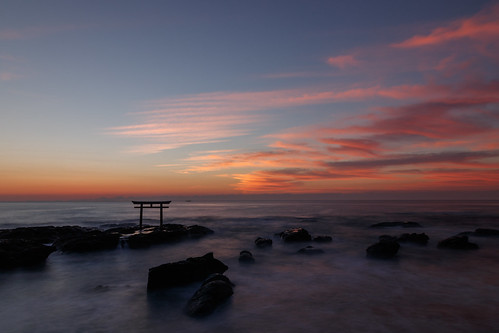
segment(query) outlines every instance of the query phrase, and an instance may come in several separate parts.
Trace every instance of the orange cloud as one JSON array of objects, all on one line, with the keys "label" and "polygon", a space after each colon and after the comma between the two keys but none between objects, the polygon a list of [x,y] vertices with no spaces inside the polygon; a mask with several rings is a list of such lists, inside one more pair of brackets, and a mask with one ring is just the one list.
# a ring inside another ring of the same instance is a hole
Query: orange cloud
[{"label": "orange cloud", "polygon": [[[488,174],[499,168],[499,145],[484,145],[484,141],[490,143],[499,134],[499,115],[493,106],[499,103],[499,87],[497,81],[483,82],[474,80],[455,87],[441,85],[433,95],[440,98],[404,105],[378,108],[375,113],[353,117],[344,122],[337,122],[328,126],[306,126],[267,136],[279,140],[269,144],[269,150],[249,153],[225,152],[203,160],[202,155],[196,157],[200,163],[188,171],[249,170],[245,173],[238,172],[232,175],[238,182],[234,189],[245,192],[303,192],[330,191],[339,187],[347,190],[349,182],[354,189],[361,182],[366,188],[379,186],[383,180],[395,188],[398,183],[400,188],[427,189],[437,185],[443,188],[456,188],[465,186],[465,182],[449,176],[447,180],[436,181],[438,174],[466,168],[466,179],[483,179],[482,174]],[[413,96],[421,98],[425,91],[433,90],[434,84],[424,87],[402,86],[378,91],[392,91],[394,96]],[[498,185],[496,178],[492,177],[490,186]],[[416,173],[414,166],[419,166]]]}]

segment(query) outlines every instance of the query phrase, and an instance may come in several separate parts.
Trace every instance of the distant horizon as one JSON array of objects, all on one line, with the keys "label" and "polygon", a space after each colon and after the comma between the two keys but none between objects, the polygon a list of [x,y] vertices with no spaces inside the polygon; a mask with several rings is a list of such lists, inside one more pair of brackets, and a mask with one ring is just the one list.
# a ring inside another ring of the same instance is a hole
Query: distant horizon
[{"label": "distant horizon", "polygon": [[314,193],[298,194],[294,193],[272,194],[223,194],[201,195],[155,195],[147,196],[141,195],[96,197],[76,198],[64,198],[62,195],[54,198],[41,198],[25,197],[10,199],[0,198],[0,202],[105,202],[126,202],[134,200],[171,200],[173,205],[175,201],[185,202],[190,201],[194,202],[199,201],[287,201],[313,200],[322,201],[429,201],[499,201],[499,191],[488,191],[468,193],[460,192],[456,193],[441,191],[434,191],[432,192],[393,192],[361,193]]}]

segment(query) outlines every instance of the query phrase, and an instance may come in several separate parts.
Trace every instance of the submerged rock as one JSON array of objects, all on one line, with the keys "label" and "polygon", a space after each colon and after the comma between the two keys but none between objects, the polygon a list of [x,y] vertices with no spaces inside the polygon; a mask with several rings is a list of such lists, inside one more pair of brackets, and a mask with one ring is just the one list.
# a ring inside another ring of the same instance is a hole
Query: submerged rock
[{"label": "submerged rock", "polygon": [[429,242],[429,237],[424,233],[405,233],[401,235],[396,239],[400,242],[409,242],[421,245],[425,245]]},{"label": "submerged rock", "polygon": [[214,258],[213,253],[211,252],[201,257],[193,257],[182,261],[160,265],[149,269],[147,288],[149,290],[172,287],[186,284],[205,279],[211,274],[216,273],[223,273],[229,268],[220,261]]},{"label": "submerged rock", "polygon": [[472,234],[475,236],[488,237],[490,236],[495,237],[499,237],[499,230],[495,229],[479,228],[477,228]]},{"label": "submerged rock", "polygon": [[468,250],[478,249],[479,247],[478,245],[474,243],[470,243],[468,240],[468,236],[464,235],[457,235],[443,240],[438,243],[438,248],[447,248],[451,249]]},{"label": "submerged rock", "polygon": [[414,227],[422,227],[419,223],[415,222],[410,222],[396,221],[394,222],[382,222],[374,224],[369,227],[373,228],[392,227],[394,227],[413,228]]},{"label": "submerged rock", "polygon": [[158,227],[154,227],[143,229],[141,233],[137,233],[129,236],[127,241],[130,248],[144,248],[156,244],[176,242],[189,238],[199,238],[209,234],[213,233],[213,230],[199,225],[187,226],[176,224],[165,224],[162,228]]},{"label": "submerged rock", "polygon": [[251,263],[255,262],[255,260],[251,252],[246,250],[244,250],[240,252],[239,258],[239,262],[246,263]]},{"label": "submerged rock", "polygon": [[323,243],[332,242],[332,237],[327,235],[320,235],[322,236],[317,236],[313,238],[313,241],[316,242]]},{"label": "submerged rock", "polygon": [[262,248],[267,247],[271,247],[273,242],[272,239],[265,238],[259,237],[254,241],[254,242],[256,246]]},{"label": "submerged rock", "polygon": [[381,241],[392,241],[397,242],[398,238],[399,237],[388,235],[382,235],[378,237],[378,240]]},{"label": "submerged rock", "polygon": [[188,302],[186,308],[186,313],[191,316],[206,316],[213,312],[217,307],[228,299],[233,293],[233,284],[227,277],[221,274],[214,274],[205,280],[199,289],[195,293]]},{"label": "submerged rock", "polygon": [[293,242],[310,241],[312,238],[308,231],[302,228],[292,228],[294,229],[289,229],[278,234],[282,240],[283,239],[286,242]]},{"label": "submerged rock", "polygon": [[400,247],[399,243],[395,241],[391,240],[382,240],[370,246],[366,250],[368,257],[379,258],[390,258],[394,257],[397,253]]},{"label": "submerged rock", "polygon": [[54,246],[47,246],[40,243],[24,239],[0,239],[0,268],[10,268],[35,265],[38,264],[43,263],[50,254],[56,250]]},{"label": "submerged rock", "polygon": [[308,246],[306,247],[299,250],[298,249],[298,253],[302,254],[311,255],[320,254],[324,253],[323,249],[315,248],[312,246]]}]

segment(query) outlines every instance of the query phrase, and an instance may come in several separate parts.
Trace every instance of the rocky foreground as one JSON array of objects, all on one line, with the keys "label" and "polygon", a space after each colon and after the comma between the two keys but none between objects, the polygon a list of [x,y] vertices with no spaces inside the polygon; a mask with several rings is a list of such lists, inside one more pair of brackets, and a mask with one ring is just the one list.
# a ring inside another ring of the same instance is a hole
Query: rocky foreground
[{"label": "rocky foreground", "polygon": [[43,263],[52,252],[59,251],[66,253],[80,253],[114,249],[119,245],[127,245],[132,249],[148,247],[155,244],[181,241],[187,239],[196,239],[214,232],[205,227],[195,225],[191,226],[186,226],[178,224],[167,224],[162,227],[144,227],[141,231],[138,226],[112,228],[105,230],[75,226],[61,226],[25,227],[0,230],[0,268],[6,269]]},{"label": "rocky foreground", "polygon": [[[0,230],[0,269],[8,269],[39,264],[43,263],[50,254],[56,251],[67,253],[111,250],[121,245],[133,249],[148,247],[156,244],[176,242],[189,239],[196,239],[214,233],[211,229],[198,225],[186,226],[178,224],[166,224],[162,228],[147,226],[141,229],[137,226],[117,227],[104,230],[74,226],[61,226],[29,227]],[[184,313],[196,317],[208,315],[232,295],[234,284],[223,273],[229,268],[210,252],[200,257],[192,257],[181,261],[163,264],[149,269],[147,288],[148,292],[175,287],[186,284],[202,282],[199,288],[187,303]],[[366,255],[371,258],[388,259],[395,257],[401,247],[400,243],[410,243],[420,246],[426,246],[430,238],[424,233],[403,233],[397,236],[384,234],[378,237],[378,242],[366,248]],[[301,243],[307,245],[296,252],[296,254],[319,255],[325,252],[321,249],[308,245],[312,242],[321,244],[334,241],[330,235],[313,236],[304,228],[293,228],[273,235],[286,243]],[[469,242],[468,236],[489,237],[499,237],[499,230],[478,228],[474,231],[464,232],[439,241],[436,247],[457,250],[474,250],[480,248],[477,244]],[[404,222],[384,222],[370,226],[374,228],[422,228],[420,224]],[[258,236],[253,243],[256,248],[272,248],[273,239]],[[243,264],[253,264],[256,260],[249,250],[242,250],[239,254],[239,262]]]}]

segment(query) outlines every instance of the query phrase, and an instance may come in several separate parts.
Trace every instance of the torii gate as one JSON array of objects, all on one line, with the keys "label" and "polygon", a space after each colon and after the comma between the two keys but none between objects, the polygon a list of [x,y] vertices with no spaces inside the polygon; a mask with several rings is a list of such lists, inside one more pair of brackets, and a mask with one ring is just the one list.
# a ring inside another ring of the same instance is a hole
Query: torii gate
[{"label": "torii gate", "polygon": [[167,205],[171,203],[171,201],[133,201],[131,202],[135,205],[134,208],[140,208],[140,229],[142,229],[143,213],[143,209],[146,208],[159,208],[160,210],[160,228],[162,228],[163,224],[163,208],[170,208]]}]

